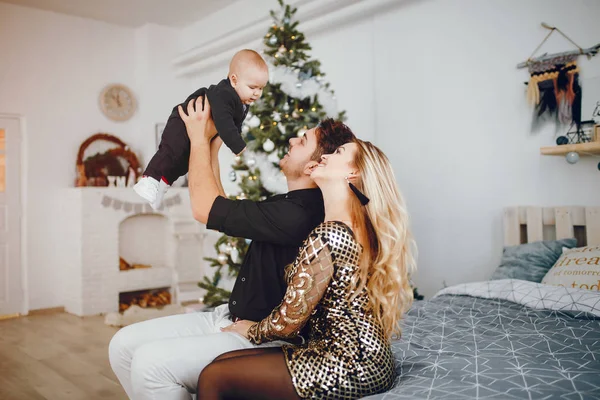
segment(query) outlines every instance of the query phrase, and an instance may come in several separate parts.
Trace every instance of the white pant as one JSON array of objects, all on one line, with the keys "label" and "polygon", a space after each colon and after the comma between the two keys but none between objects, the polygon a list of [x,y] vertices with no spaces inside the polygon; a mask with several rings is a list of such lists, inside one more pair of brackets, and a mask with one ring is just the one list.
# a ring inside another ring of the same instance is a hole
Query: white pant
[{"label": "white pant", "polygon": [[[196,391],[199,374],[217,356],[230,351],[257,347],[239,334],[230,332],[221,332],[220,328],[230,325],[228,304],[217,307],[213,312],[198,312],[164,317],[141,322],[123,328],[114,335],[109,346],[110,365],[130,399],[190,400]],[[282,346],[282,342],[272,342],[260,347]]]}]

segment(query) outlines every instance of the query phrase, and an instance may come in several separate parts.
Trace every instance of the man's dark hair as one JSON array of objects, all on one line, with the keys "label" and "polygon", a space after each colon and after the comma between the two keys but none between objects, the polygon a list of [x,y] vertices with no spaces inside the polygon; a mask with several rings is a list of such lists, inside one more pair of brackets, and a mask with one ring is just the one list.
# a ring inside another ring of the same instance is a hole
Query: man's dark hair
[{"label": "man's dark hair", "polygon": [[342,122],[331,118],[326,119],[321,121],[319,125],[316,128],[315,132],[317,140],[317,147],[312,155],[311,160],[319,162],[323,154],[331,154],[339,147],[354,140],[355,136],[351,129]]}]

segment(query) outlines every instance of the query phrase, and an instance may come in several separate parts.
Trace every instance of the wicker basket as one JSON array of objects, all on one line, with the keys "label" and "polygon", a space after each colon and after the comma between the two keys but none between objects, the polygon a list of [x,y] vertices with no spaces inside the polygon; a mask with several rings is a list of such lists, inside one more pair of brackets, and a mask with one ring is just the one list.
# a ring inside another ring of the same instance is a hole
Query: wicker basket
[{"label": "wicker basket", "polygon": [[105,133],[97,133],[85,140],[81,145],[78,152],[76,164],[76,171],[77,177],[75,183],[75,187],[90,186],[107,186],[108,182],[107,175],[101,172],[100,176],[92,177],[86,176],[84,157],[85,150],[94,142],[100,140],[115,143],[118,147],[109,150],[104,154],[123,159],[128,163],[128,167],[127,171],[134,171],[136,181],[141,173],[140,165],[137,157],[124,142],[115,136]]}]

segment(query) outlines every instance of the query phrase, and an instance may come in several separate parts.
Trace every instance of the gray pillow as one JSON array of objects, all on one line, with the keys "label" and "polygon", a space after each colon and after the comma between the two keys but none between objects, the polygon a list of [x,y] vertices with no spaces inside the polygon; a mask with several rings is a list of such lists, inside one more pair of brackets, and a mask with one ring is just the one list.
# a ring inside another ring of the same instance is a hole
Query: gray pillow
[{"label": "gray pillow", "polygon": [[501,263],[492,275],[491,280],[506,279],[517,279],[540,283],[548,271],[556,262],[561,255],[563,247],[572,248],[576,246],[577,242],[575,238],[564,239],[551,241],[541,241],[513,246],[504,247]]}]

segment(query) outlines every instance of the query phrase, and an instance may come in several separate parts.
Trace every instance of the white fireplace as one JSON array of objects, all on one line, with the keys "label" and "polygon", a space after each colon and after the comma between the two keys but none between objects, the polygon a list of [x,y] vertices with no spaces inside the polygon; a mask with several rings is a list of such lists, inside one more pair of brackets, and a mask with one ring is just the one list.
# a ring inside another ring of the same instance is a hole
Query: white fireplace
[{"label": "white fireplace", "polygon": [[[178,292],[177,287],[185,285],[194,288],[196,283],[202,279],[206,263],[203,259],[205,226],[193,220],[187,188],[171,188],[165,197],[163,209],[155,212],[130,188],[106,188],[84,187],[67,189],[65,205],[69,217],[65,240],[69,248],[68,265],[64,266],[64,302],[66,311],[81,316],[94,315],[119,311],[119,293],[162,288],[169,288],[173,299]],[[147,265],[151,267],[125,270],[118,269],[121,257],[129,264]]]}]

